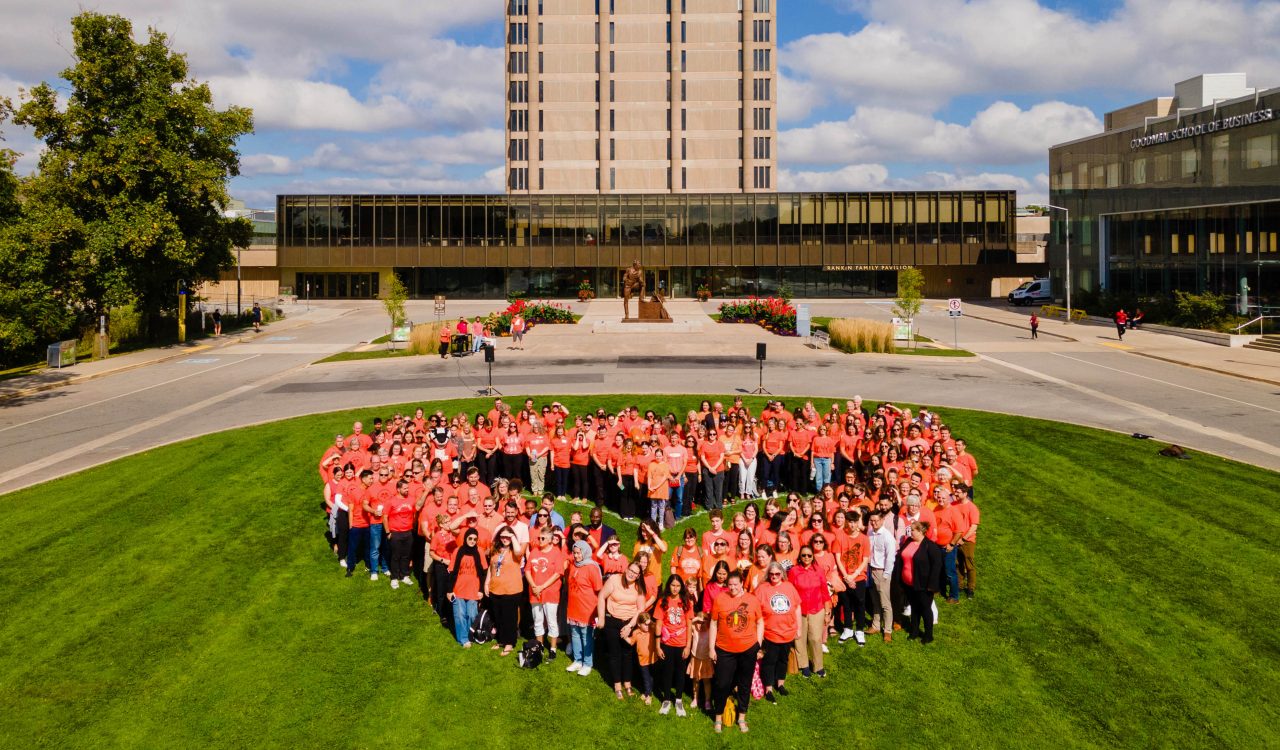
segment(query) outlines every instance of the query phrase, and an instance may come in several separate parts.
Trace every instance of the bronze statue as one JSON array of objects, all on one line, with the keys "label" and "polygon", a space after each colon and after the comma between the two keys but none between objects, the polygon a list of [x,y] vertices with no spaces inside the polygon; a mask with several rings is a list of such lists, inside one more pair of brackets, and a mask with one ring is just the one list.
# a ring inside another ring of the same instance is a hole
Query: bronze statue
[{"label": "bronze statue", "polygon": [[634,292],[641,303],[645,296],[645,276],[639,260],[634,260],[632,266],[623,274],[622,283],[622,288],[624,303],[624,319],[630,319],[629,303]]}]

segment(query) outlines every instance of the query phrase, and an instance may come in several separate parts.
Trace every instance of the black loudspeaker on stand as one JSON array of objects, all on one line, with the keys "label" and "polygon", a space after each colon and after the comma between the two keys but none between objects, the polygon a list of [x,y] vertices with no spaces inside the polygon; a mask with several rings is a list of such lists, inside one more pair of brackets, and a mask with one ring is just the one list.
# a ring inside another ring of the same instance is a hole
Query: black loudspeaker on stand
[{"label": "black loudspeaker on stand", "polygon": [[762,394],[771,395],[769,391],[763,387],[763,369],[766,358],[766,343],[761,342],[756,344],[756,358],[759,364],[759,386],[750,393],[759,395]]},{"label": "black loudspeaker on stand", "polygon": [[495,360],[495,353],[493,345],[487,345],[483,347],[484,357],[488,370],[488,386],[479,390],[479,395],[490,396],[499,396],[504,395],[493,388],[493,364]]}]

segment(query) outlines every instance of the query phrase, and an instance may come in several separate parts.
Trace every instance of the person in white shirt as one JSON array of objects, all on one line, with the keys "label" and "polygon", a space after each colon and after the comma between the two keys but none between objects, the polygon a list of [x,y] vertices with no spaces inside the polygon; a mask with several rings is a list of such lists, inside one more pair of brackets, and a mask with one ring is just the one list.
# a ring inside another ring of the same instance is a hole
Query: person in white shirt
[{"label": "person in white shirt", "polygon": [[868,533],[870,544],[870,559],[868,564],[879,601],[879,607],[872,607],[873,615],[870,631],[874,633],[883,627],[883,637],[885,642],[891,642],[893,627],[893,611],[890,593],[890,588],[897,551],[897,543],[892,533],[884,525],[885,514],[878,511],[870,514],[870,529]]}]

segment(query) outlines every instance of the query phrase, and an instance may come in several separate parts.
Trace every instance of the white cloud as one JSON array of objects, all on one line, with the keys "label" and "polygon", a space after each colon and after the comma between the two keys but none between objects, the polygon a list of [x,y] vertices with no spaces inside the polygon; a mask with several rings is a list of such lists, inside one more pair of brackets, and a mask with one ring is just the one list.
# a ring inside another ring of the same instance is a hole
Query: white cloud
[{"label": "white cloud", "polygon": [[1102,124],[1089,109],[1060,102],[1044,102],[1023,110],[1009,102],[996,102],[975,115],[968,125],[944,122],[920,113],[882,107],[859,107],[848,120],[822,123],[780,132],[780,153],[785,163],[830,164],[833,158],[850,161],[935,162],[954,164],[1014,164],[1046,160],[1048,146],[1102,131]]},{"label": "white cloud", "polygon": [[1280,33],[1280,10],[1275,2],[1248,0],[1128,0],[1107,18],[1093,22],[1026,0],[870,0],[857,6],[869,23],[855,32],[810,35],[785,46],[780,59],[793,77],[817,84],[834,96],[859,105],[879,104],[930,112],[956,96],[978,94],[1047,94],[1095,88],[1160,95],[1170,91],[1174,82],[1204,72],[1247,71],[1262,85],[1280,85],[1280,55],[1275,55],[1274,40]]},{"label": "white cloud", "polygon": [[241,174],[245,176],[272,175],[284,175],[297,173],[300,169],[289,157],[271,154],[251,154],[242,156],[240,160]]},{"label": "white cloud", "polygon": [[832,191],[921,190],[1016,190],[1020,204],[1047,195],[1047,176],[1045,176],[1043,193],[1039,187],[1039,178],[1035,183],[1014,174],[982,172],[974,174],[939,171],[927,171],[908,177],[894,177],[886,165],[875,163],[849,164],[832,171],[797,171],[782,169],[780,175],[780,189],[786,191]]},{"label": "white cloud", "polygon": [[414,123],[415,114],[407,104],[390,96],[383,96],[360,102],[345,88],[334,84],[307,80],[274,78],[255,73],[237,77],[213,77],[208,82],[220,107],[231,104],[253,108],[256,130],[285,129],[303,130],[316,129],[369,132],[403,127]]}]

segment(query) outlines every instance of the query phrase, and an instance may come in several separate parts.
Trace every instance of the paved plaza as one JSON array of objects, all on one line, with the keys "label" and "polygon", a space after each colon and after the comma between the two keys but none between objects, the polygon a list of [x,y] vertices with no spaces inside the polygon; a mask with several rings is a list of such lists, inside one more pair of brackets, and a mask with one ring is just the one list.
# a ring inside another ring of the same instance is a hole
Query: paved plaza
[{"label": "paved plaza", "polygon": [[[966,314],[954,328],[942,301],[927,301],[919,323],[922,334],[979,354],[973,358],[854,354],[812,349],[802,339],[777,337],[755,326],[718,324],[708,317],[718,303],[672,300],[673,331],[598,333],[596,323],[621,318],[619,299],[572,305],[585,318],[576,326],[537,326],[520,352],[500,341],[493,370],[493,386],[506,395],[618,393],[746,393],[757,386],[756,342],[769,344],[763,384],[773,394],[918,402],[936,407],[974,407],[1140,434],[1280,470],[1280,358],[1263,352],[1226,348],[1147,331],[1131,332],[1119,343],[1111,326],[1043,321],[1039,340],[1030,340],[1025,312],[997,303],[966,305]],[[441,359],[434,356],[312,364],[325,356],[356,347],[386,332],[386,316],[378,303],[330,302],[290,306],[286,319],[263,330],[193,347],[150,350],[4,383],[0,393],[0,492],[6,492],[156,446],[216,431],[322,411],[473,396],[489,381],[483,357]],[[889,319],[891,304],[888,300],[810,301],[814,315]],[[503,305],[498,301],[449,302],[449,316],[486,314]],[[408,303],[411,319],[435,319],[430,301]]]}]

